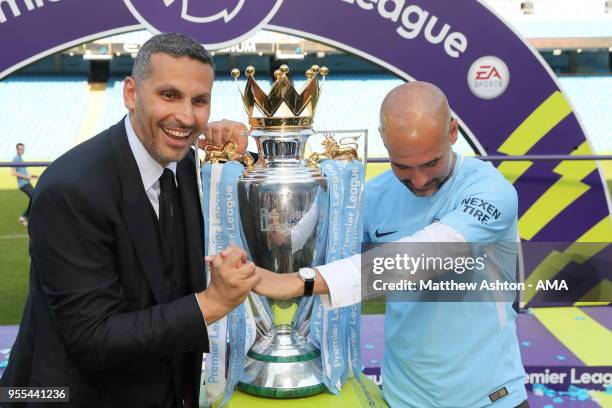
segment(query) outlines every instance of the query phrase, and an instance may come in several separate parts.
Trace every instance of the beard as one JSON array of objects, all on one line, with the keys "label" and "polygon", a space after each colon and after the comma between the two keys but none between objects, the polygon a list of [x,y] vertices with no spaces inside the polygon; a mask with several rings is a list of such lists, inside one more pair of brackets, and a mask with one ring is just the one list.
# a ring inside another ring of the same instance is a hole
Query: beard
[{"label": "beard", "polygon": [[[196,127],[186,127],[176,123],[158,123],[152,126],[148,123],[143,122],[139,116],[134,115],[133,127],[137,135],[145,149],[154,160],[165,167],[168,163],[178,161],[185,157],[190,147],[197,138]],[[189,142],[185,148],[180,150],[170,149],[163,149],[163,127],[179,129],[192,132],[194,134],[189,137]]]},{"label": "beard", "polygon": [[423,197],[430,196],[437,192],[442,186],[450,177],[450,173],[443,178],[437,178],[430,181],[420,189],[415,188],[408,179],[401,180],[402,184],[403,184],[415,195],[419,197]]},{"label": "beard", "polygon": [[447,169],[444,175],[438,178],[435,178],[431,180],[422,187],[418,189],[413,185],[409,179],[404,179],[400,180],[404,186],[405,186],[415,195],[419,197],[425,197],[430,196],[434,194],[451,178],[455,160],[455,154],[451,150],[451,155]]}]

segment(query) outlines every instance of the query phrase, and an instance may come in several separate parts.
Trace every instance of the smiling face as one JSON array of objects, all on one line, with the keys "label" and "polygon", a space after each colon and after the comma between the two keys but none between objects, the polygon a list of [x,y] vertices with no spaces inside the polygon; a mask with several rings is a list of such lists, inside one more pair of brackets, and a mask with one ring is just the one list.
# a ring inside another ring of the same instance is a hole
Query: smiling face
[{"label": "smiling face", "polygon": [[451,119],[447,100],[440,89],[431,84],[423,82],[412,82],[397,87],[387,95],[381,108],[381,135],[389,156],[392,169],[397,178],[414,194],[421,197],[430,196],[438,191],[451,174],[454,163],[454,156],[451,147],[457,140],[458,132],[457,120]]},{"label": "smiling face", "polygon": [[148,76],[137,83],[132,77],[128,77],[124,84],[124,102],[130,113],[130,119],[136,134],[150,155],[163,166],[183,158],[208,121],[210,113],[210,102],[214,73],[210,65],[188,57],[173,57],[164,53],[155,53],[150,56],[151,71]]}]

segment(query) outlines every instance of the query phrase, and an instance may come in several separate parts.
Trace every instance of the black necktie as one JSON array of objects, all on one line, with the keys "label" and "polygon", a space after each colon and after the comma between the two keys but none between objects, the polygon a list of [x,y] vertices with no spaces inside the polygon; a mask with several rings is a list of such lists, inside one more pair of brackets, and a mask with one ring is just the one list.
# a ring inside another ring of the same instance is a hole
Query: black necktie
[{"label": "black necktie", "polygon": [[173,172],[169,169],[165,168],[162,175],[159,180],[160,184],[159,209],[159,220],[164,243],[167,253],[167,261],[172,262],[172,250],[174,239],[173,235],[174,229],[174,216],[173,205],[176,201],[178,191],[175,184]]}]

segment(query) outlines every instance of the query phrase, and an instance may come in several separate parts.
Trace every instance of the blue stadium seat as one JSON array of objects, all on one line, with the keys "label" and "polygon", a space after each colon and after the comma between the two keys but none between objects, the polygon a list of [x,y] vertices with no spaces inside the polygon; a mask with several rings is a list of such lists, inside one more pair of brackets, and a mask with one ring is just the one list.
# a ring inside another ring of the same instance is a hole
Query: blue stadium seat
[{"label": "blue stadium seat", "polygon": [[15,144],[22,141],[26,146],[26,156],[28,160],[46,160],[53,159],[72,147],[78,132],[85,111],[88,93],[86,77],[76,76],[16,76],[0,81],[0,98],[2,105],[0,112],[0,121],[2,128],[0,136],[1,146],[0,160],[11,160],[15,154]]},{"label": "blue stadium seat", "polygon": [[[88,94],[87,82],[84,77],[66,76],[15,76],[0,82],[0,98],[3,102],[0,111],[0,123],[4,124],[0,137],[2,145],[0,160],[9,161],[14,155],[14,145],[18,142],[25,143],[28,160],[52,160],[73,146],[84,115]],[[369,129],[369,157],[385,157],[386,153],[378,134],[378,113],[382,100],[388,91],[403,82],[393,76],[381,74],[329,75],[323,86],[323,93],[316,113],[315,128],[319,130]],[[596,77],[563,77],[559,79],[560,83],[577,112],[595,152],[612,151],[612,117],[609,113],[612,106],[612,76]],[[246,122],[247,118],[233,79],[226,77],[218,77],[213,88],[211,120],[226,118]],[[122,94],[123,78],[110,78],[106,91],[106,103],[97,130],[100,131],[113,124],[126,114]],[[465,154],[471,153],[471,148],[464,139],[460,139],[455,149]],[[269,90],[270,82],[263,78],[259,81],[265,90]],[[301,78],[295,80],[298,90],[305,82]],[[244,80],[240,80],[239,86],[244,86]]]},{"label": "blue stadium seat", "polygon": [[561,86],[573,106],[587,136],[588,137],[595,152],[612,152],[612,76],[591,77],[564,77],[558,78]]},{"label": "blue stadium seat", "polygon": [[98,126],[97,132],[100,132],[119,121],[127,112],[123,100],[123,78],[110,78],[107,84],[106,93],[106,104],[105,109],[102,115],[102,118]]},{"label": "blue stadium seat", "polygon": [[541,19],[532,19],[512,20],[511,23],[518,31],[523,36],[527,38],[607,38],[612,37],[612,20],[605,18],[593,18],[585,19],[553,19],[549,20]]}]

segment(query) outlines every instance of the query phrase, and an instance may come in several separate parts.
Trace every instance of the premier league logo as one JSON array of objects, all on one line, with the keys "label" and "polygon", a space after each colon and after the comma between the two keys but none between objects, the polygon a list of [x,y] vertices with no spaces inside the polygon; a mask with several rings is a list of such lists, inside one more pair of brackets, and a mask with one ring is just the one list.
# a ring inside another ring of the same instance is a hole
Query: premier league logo
[{"label": "premier league logo", "polygon": [[275,15],[283,0],[124,0],[127,7],[138,20],[153,32],[180,32],[190,36],[212,49],[226,47],[248,37],[263,26]]},{"label": "premier league logo", "polygon": [[[222,19],[227,23],[235,17],[244,5],[245,0],[191,0],[183,0],[179,2],[182,4],[181,16],[184,20],[199,23],[209,23],[217,20]],[[178,0],[163,0],[165,5],[169,7]]]}]

